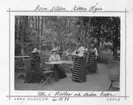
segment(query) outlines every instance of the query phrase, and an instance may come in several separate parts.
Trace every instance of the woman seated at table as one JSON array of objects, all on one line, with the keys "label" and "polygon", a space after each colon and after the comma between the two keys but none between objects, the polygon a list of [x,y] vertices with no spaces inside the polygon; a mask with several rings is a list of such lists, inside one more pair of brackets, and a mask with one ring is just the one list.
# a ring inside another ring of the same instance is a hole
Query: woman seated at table
[{"label": "woman seated at table", "polygon": [[39,83],[42,78],[42,75],[40,71],[41,70],[40,65],[40,56],[37,54],[39,54],[39,50],[36,49],[38,48],[34,48],[33,52],[32,50],[31,62],[31,66],[26,74],[26,78],[25,81],[27,83]]},{"label": "woman seated at table", "polygon": [[86,80],[85,64],[84,52],[85,48],[82,46],[80,42],[78,42],[77,47],[77,48],[73,54],[71,54],[75,56],[74,65],[72,71],[72,80],[75,82],[85,82]]},{"label": "woman seated at table", "polygon": [[[54,77],[55,81],[59,81],[57,80],[67,77],[65,73],[65,71],[62,66],[58,64],[54,64],[52,70],[53,68],[54,73]],[[52,53],[49,59],[49,61],[60,61],[61,59],[59,55],[57,54],[57,50],[59,49],[54,48],[53,50],[52,48]]]}]

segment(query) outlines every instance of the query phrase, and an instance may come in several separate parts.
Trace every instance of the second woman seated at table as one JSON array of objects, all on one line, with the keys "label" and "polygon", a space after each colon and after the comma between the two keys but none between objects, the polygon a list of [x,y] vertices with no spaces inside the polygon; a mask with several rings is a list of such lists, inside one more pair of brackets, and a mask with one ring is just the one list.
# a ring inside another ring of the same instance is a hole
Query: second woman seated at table
[{"label": "second woman seated at table", "polygon": [[[53,64],[53,67],[52,68],[54,72],[54,77],[55,81],[59,81],[57,80],[67,77],[65,73],[65,71],[61,65],[59,64]],[[57,54],[57,50],[59,50],[55,48],[53,49],[52,50],[52,54],[50,56],[49,61],[60,61],[61,60],[60,56]]]}]

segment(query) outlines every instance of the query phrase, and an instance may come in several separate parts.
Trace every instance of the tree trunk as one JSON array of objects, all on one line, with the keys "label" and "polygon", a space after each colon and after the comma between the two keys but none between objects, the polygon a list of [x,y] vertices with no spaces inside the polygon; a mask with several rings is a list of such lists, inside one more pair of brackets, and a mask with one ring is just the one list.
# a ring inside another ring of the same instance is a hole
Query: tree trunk
[{"label": "tree trunk", "polygon": [[38,43],[37,44],[38,50],[40,46],[39,47],[40,41],[40,29],[39,31],[40,23],[40,17],[38,15],[38,21],[37,25],[38,23],[37,31],[38,35],[37,40]]},{"label": "tree trunk", "polygon": [[20,30],[19,23],[20,25],[19,21],[20,23],[19,17],[18,15],[18,19],[17,32],[17,39],[20,40],[20,34],[19,36],[20,32],[19,34]]},{"label": "tree trunk", "polygon": [[100,40],[101,34],[101,26],[99,26],[99,28],[97,40],[98,40],[97,45],[97,49],[99,49]]},{"label": "tree trunk", "polygon": [[89,30],[86,30],[86,36],[85,40],[86,38],[86,43],[84,44],[87,44],[88,52],[87,51],[86,62],[85,62],[87,66],[88,62],[90,51],[90,24],[91,18],[88,23],[87,28]]},{"label": "tree trunk", "polygon": [[[25,54],[24,49],[24,38],[26,25],[26,22],[25,22],[20,25],[22,25],[21,36],[20,35],[21,39],[21,50],[22,56],[24,56],[24,52]],[[25,21],[26,21],[26,18],[24,17],[20,18]]]},{"label": "tree trunk", "polygon": [[117,56],[117,44],[118,46],[117,42],[118,44],[117,39],[118,38],[117,35],[115,35],[113,41],[113,56]]},{"label": "tree trunk", "polygon": [[43,15],[41,18],[41,28],[40,32],[41,30],[40,39],[40,52],[41,50],[42,45],[42,41],[43,29]]},{"label": "tree trunk", "polygon": [[[89,39],[87,45],[88,50],[85,63],[86,63],[87,66],[88,62],[90,51],[90,41]],[[90,38],[88,35],[88,39]]]},{"label": "tree trunk", "polygon": [[38,41],[37,38],[38,40],[38,17],[36,15],[35,19],[36,27],[36,36],[35,34],[36,38],[36,42],[35,40],[37,46]]}]

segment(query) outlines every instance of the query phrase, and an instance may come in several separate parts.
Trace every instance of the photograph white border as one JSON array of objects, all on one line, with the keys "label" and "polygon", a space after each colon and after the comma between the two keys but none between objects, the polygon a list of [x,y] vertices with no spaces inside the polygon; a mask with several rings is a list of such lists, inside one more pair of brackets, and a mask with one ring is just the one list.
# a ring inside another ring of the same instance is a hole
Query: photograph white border
[{"label": "photograph white border", "polygon": [[[125,55],[126,51],[125,50],[126,48],[125,43],[125,30],[126,32],[125,28],[126,24],[125,15],[127,13],[122,12],[118,13],[108,12],[94,12],[96,13],[90,12],[13,12],[9,11],[10,17],[9,16],[10,22],[10,29],[9,33],[10,37],[10,73],[9,71],[10,75],[9,77],[12,77],[8,80],[10,80],[10,96],[29,96],[27,95],[33,96],[37,96],[37,94],[40,90],[37,91],[33,90],[23,91],[25,90],[18,91],[14,90],[14,54],[14,42],[15,26],[15,20],[14,20],[16,15],[21,16],[89,16],[87,17],[92,16],[116,16],[120,17],[121,24],[120,27],[120,37],[121,41],[120,48],[121,46],[120,59],[120,92],[114,92],[120,96],[124,96],[126,95],[125,91],[126,89],[125,87],[126,83],[125,78],[125,65],[126,67],[125,62]],[[101,92],[97,91],[91,91],[94,93],[96,92],[98,94]],[[74,92],[78,92],[76,91],[68,91],[69,93]],[[81,91],[80,90],[81,95],[84,92],[85,94],[85,91]],[[50,91],[46,91],[44,90],[47,93],[52,92]],[[108,92],[111,93],[115,93],[113,92]],[[51,91],[53,92],[53,93],[56,91]],[[42,89],[41,92],[43,92]],[[90,92],[89,90],[88,92]]]}]

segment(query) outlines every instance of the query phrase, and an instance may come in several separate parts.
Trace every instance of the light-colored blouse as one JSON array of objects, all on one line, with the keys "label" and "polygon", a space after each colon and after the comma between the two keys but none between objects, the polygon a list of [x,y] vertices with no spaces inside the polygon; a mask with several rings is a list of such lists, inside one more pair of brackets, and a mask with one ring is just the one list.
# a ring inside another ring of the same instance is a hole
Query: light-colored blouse
[{"label": "light-colored blouse", "polygon": [[98,56],[98,53],[97,48],[91,49],[92,52],[95,52],[95,55]]},{"label": "light-colored blouse", "polygon": [[[82,46],[80,47],[73,52],[72,55],[80,56],[80,57],[84,56],[85,48]],[[78,54],[75,53],[78,52]]]},{"label": "light-colored blouse", "polygon": [[61,60],[60,56],[58,54],[54,55],[52,54],[49,59],[49,61],[57,61]]}]

